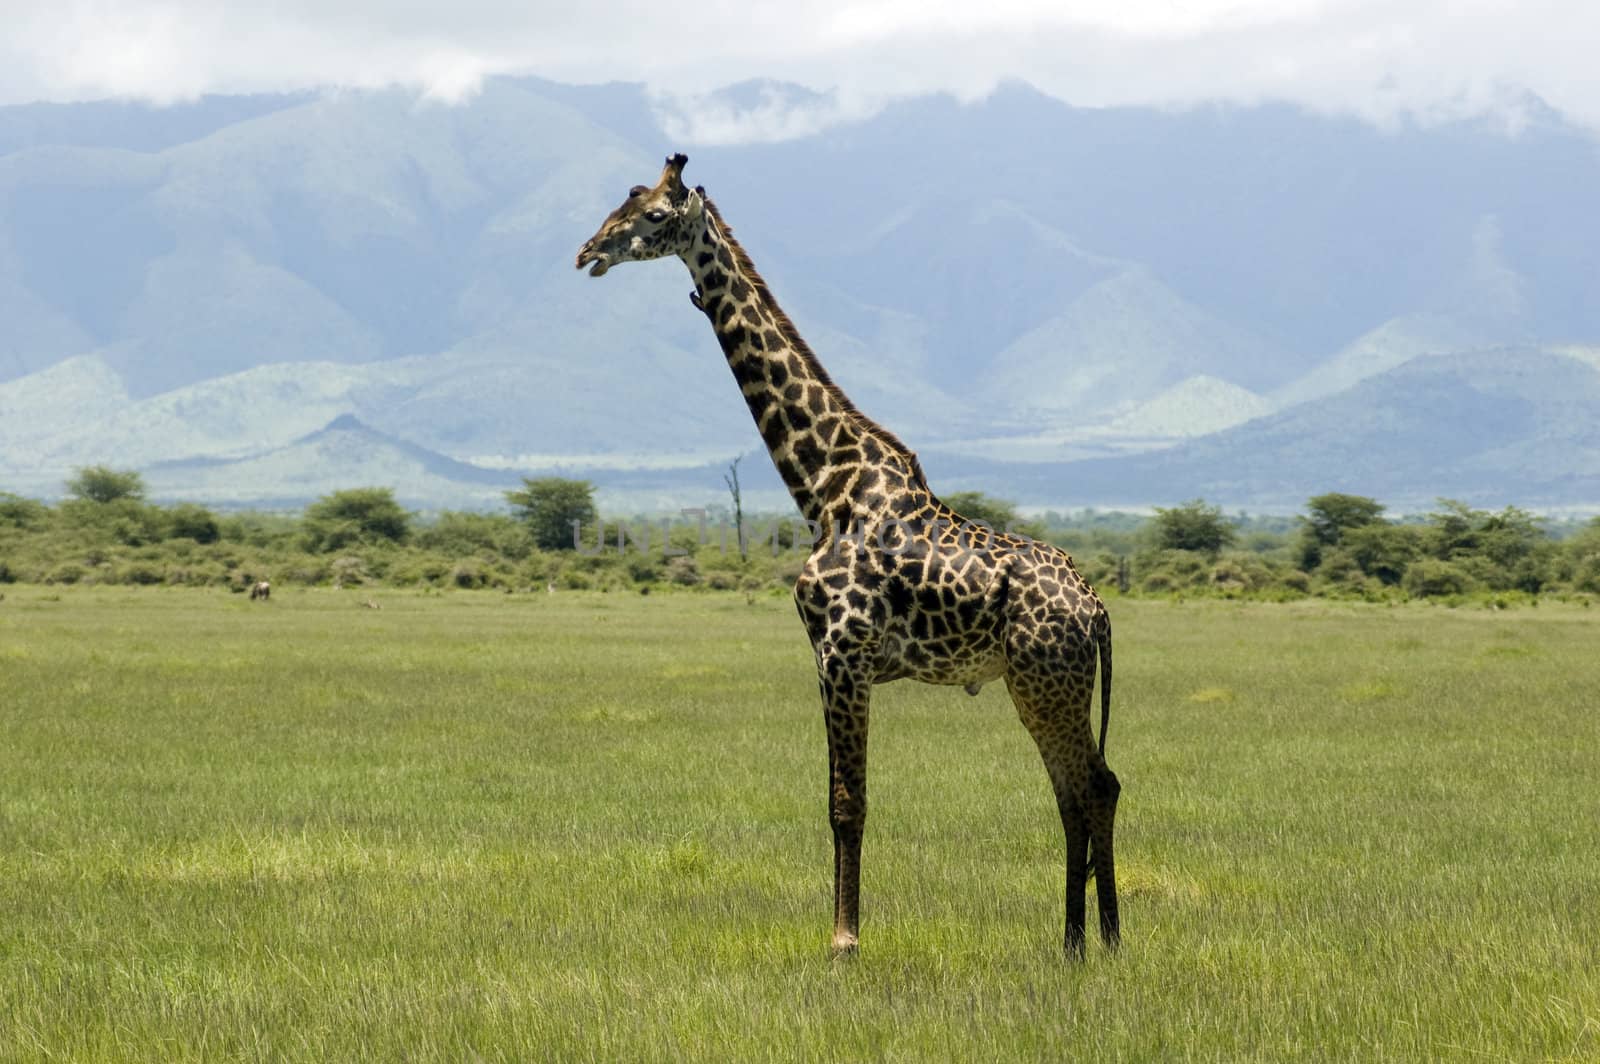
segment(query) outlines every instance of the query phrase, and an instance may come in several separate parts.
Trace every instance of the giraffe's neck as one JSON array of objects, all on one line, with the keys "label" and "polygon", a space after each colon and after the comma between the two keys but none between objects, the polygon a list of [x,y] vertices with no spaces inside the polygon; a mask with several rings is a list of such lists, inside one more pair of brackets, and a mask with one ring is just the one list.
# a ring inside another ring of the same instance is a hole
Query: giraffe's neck
[{"label": "giraffe's neck", "polygon": [[710,201],[705,199],[704,226],[682,257],[695,280],[695,304],[707,315],[775,465],[802,515],[826,527],[831,520],[842,524],[897,488],[926,487],[917,458],[891,433],[860,413],[832,380],[786,316]]}]

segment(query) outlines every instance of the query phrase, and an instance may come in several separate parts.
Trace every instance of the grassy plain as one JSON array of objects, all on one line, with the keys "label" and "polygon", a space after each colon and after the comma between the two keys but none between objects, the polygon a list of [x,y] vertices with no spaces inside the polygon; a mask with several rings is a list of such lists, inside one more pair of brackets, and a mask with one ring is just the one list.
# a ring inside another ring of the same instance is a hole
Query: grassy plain
[{"label": "grassy plain", "polygon": [[836,965],[826,956],[832,851],[825,822],[825,752],[807,645],[785,597],[376,593],[381,611],[358,608],[365,592],[283,591],[263,607],[216,590],[14,588],[0,609],[0,1059],[566,1059],[1600,1060],[1600,616],[1575,608],[1503,612],[1324,605],[1114,602],[1117,671],[1109,755],[1125,786],[1118,828],[1125,948],[1073,965],[1061,956],[1061,838],[1043,771],[999,684],[979,695],[895,683],[876,693],[861,955]]}]

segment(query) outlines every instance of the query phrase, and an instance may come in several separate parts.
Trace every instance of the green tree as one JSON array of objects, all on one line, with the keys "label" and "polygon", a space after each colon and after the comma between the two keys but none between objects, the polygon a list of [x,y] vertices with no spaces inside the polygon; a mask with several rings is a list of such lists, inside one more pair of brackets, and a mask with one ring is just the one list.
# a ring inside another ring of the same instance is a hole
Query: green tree
[{"label": "green tree", "polygon": [[523,488],[506,492],[506,497],[517,517],[527,523],[537,546],[547,550],[572,550],[575,544],[574,522],[584,529],[594,530],[598,523],[598,513],[593,500],[594,485],[587,481],[553,477],[541,478],[523,477]]},{"label": "green tree", "polygon": [[1498,512],[1483,514],[1479,527],[1479,550],[1495,564],[1507,568],[1514,568],[1537,552],[1547,538],[1539,518],[1515,506],[1509,506]]},{"label": "green tree", "polygon": [[1421,552],[1416,526],[1396,525],[1379,521],[1347,529],[1342,537],[1341,546],[1355,561],[1361,571],[1387,585],[1398,585],[1404,577],[1408,566]]},{"label": "green tree", "polygon": [[1382,516],[1385,507],[1371,498],[1341,493],[1328,493],[1310,498],[1307,504],[1307,515],[1301,519],[1302,529],[1298,551],[1300,569],[1309,572],[1317,567],[1326,548],[1340,546],[1346,534],[1356,529],[1384,523]]},{"label": "green tree", "polygon": [[1427,553],[1440,560],[1455,561],[1476,580],[1495,590],[1517,589],[1538,593],[1550,579],[1557,552],[1536,516],[1511,505],[1498,512],[1479,511],[1457,500],[1439,499],[1439,510],[1429,514],[1425,536]]},{"label": "green tree", "polygon": [[1025,519],[1020,516],[1014,503],[976,491],[963,491],[942,497],[945,504],[967,520],[987,525],[997,531],[1014,533],[1034,538],[1040,538],[1046,533],[1043,524]]},{"label": "green tree", "polygon": [[1466,503],[1441,497],[1438,510],[1427,514],[1427,552],[1434,557],[1445,561],[1477,552],[1479,527],[1486,514],[1472,509]]},{"label": "green tree", "polygon": [[307,508],[302,526],[307,549],[314,552],[331,552],[358,543],[403,542],[409,534],[409,514],[398,504],[390,488],[370,487],[340,491],[324,496]]},{"label": "green tree", "polygon": [[1236,529],[1223,515],[1220,507],[1206,504],[1202,499],[1195,499],[1174,508],[1157,508],[1153,527],[1157,549],[1196,551],[1214,556],[1233,542],[1236,536]]},{"label": "green tree", "polygon": [[116,470],[102,465],[78,468],[64,486],[71,497],[63,501],[57,509],[64,523],[99,542],[114,542],[132,546],[141,546],[162,540],[166,537],[167,521],[162,509],[143,502],[145,489],[142,477],[137,472]]},{"label": "green tree", "polygon": [[77,468],[73,476],[65,482],[66,492],[75,499],[100,504],[126,499],[138,501],[143,499],[146,490],[142,477],[138,472],[129,470],[117,470],[101,465]]},{"label": "green tree", "polygon": [[1600,592],[1600,517],[1595,517],[1581,530],[1563,545],[1566,565],[1572,585],[1579,590],[1591,592]]}]

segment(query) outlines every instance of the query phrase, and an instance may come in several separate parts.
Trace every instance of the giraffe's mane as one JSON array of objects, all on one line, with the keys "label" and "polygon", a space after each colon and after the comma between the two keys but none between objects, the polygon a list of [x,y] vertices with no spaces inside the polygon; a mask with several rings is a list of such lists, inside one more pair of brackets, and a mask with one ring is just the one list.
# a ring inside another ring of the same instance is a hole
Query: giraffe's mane
[{"label": "giraffe's mane", "polygon": [[916,481],[926,488],[926,480],[917,455],[892,432],[863,413],[834,381],[773,296],[767,284],[709,196],[697,188],[703,203],[716,225],[720,235],[727,245],[743,278],[750,284],[772,313],[779,332],[806,365],[818,382],[857,426],[869,432],[891,451],[906,460]]}]

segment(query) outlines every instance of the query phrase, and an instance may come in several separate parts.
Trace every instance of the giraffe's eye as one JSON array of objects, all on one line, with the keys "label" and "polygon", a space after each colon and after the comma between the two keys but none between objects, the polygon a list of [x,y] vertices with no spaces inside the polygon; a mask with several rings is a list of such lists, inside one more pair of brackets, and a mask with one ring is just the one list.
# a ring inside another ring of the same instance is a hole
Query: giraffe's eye
[{"label": "giraffe's eye", "polygon": [[653,223],[659,223],[665,220],[666,216],[666,212],[659,209],[653,209],[645,212],[644,217]]}]

